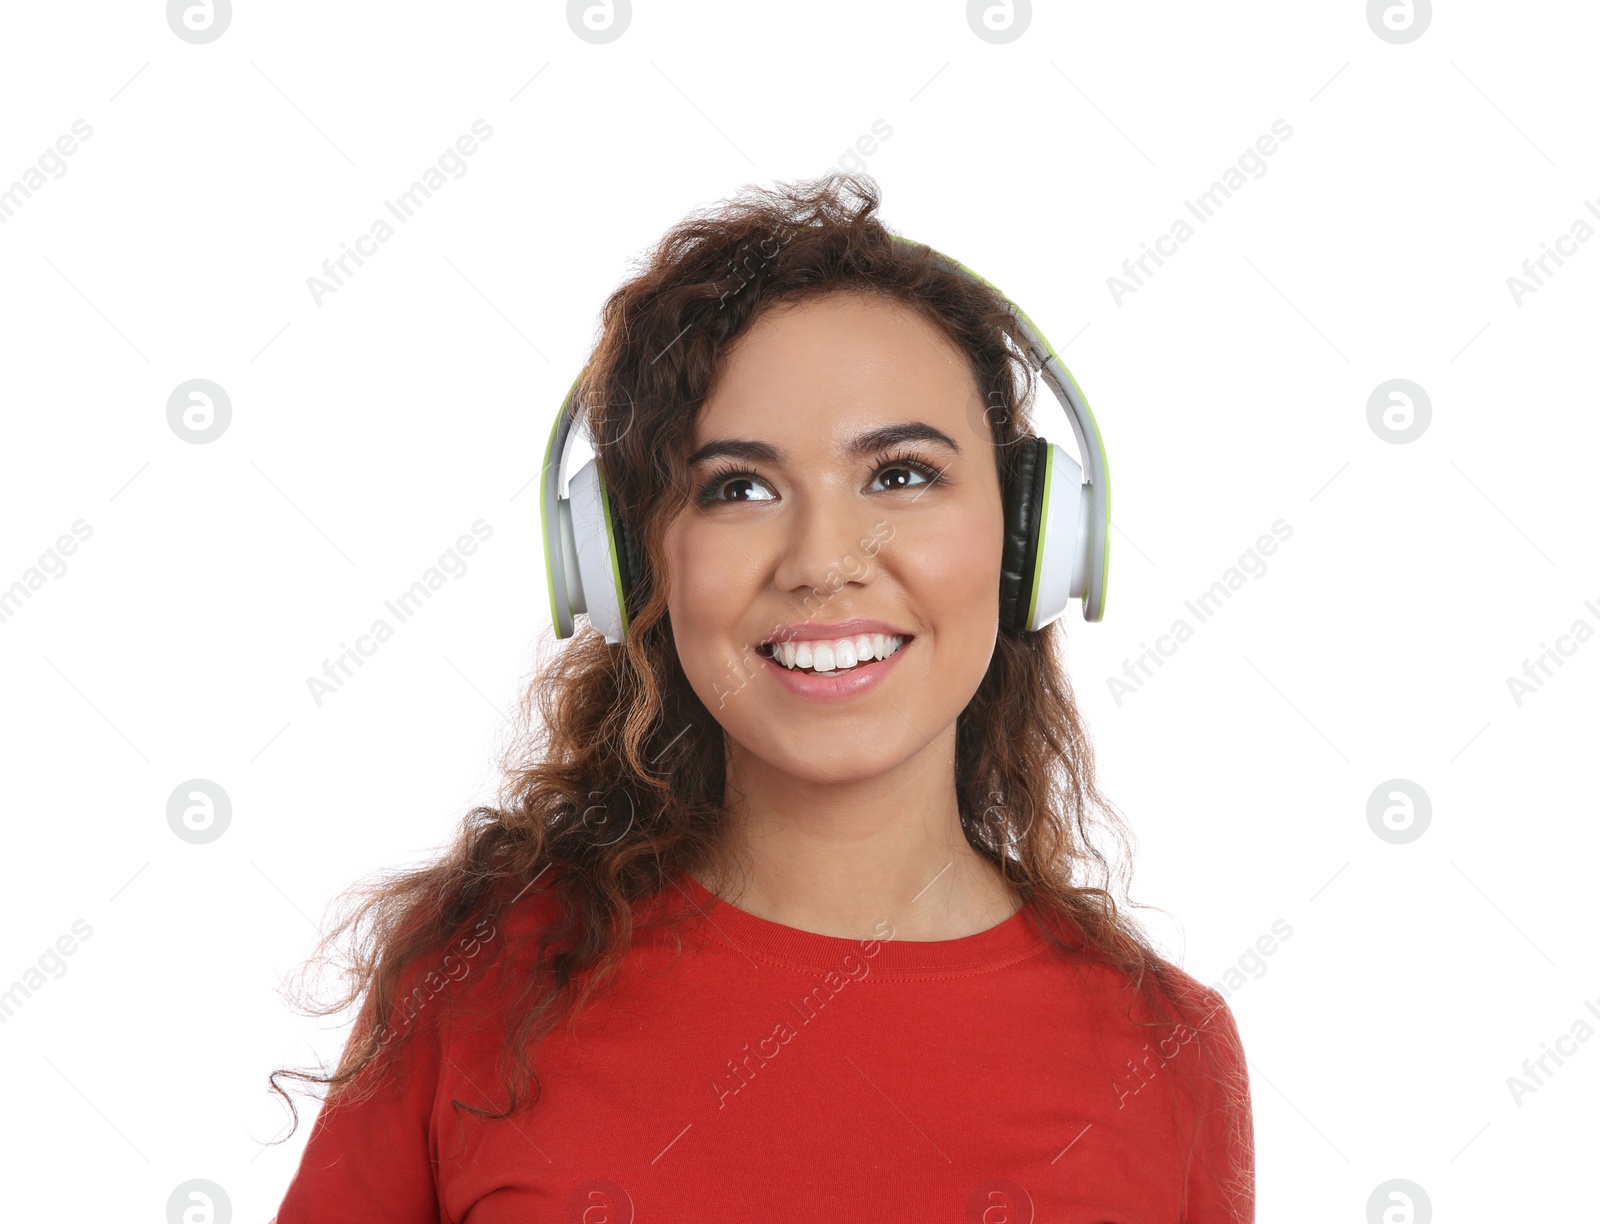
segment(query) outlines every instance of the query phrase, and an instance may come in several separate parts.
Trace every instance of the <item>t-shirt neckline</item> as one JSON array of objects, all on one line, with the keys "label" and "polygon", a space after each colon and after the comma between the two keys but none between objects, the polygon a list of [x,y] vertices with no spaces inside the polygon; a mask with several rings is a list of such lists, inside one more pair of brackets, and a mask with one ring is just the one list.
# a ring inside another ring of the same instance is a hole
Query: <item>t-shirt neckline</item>
[{"label": "t-shirt neckline", "polygon": [[710,934],[748,957],[781,962],[794,967],[849,973],[856,964],[867,963],[873,976],[890,977],[960,976],[997,969],[1034,954],[1049,945],[1032,921],[1031,904],[1025,904],[1002,922],[983,931],[950,940],[918,941],[893,938],[892,918],[877,927],[884,935],[857,939],[815,933],[774,922],[739,908],[704,886],[687,871],[677,881],[692,906],[707,904],[704,917]]}]

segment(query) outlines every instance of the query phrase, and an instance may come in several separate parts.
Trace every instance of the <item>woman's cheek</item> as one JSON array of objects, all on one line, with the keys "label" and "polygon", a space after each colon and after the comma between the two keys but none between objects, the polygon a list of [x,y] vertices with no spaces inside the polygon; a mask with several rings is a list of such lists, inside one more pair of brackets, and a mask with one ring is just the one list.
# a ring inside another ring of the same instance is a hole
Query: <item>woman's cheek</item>
[{"label": "woman's cheek", "polygon": [[968,607],[978,614],[991,601],[997,608],[1003,529],[999,516],[958,507],[955,513],[931,518],[914,532],[907,528],[900,530],[892,547],[904,581],[935,606],[951,609]]}]

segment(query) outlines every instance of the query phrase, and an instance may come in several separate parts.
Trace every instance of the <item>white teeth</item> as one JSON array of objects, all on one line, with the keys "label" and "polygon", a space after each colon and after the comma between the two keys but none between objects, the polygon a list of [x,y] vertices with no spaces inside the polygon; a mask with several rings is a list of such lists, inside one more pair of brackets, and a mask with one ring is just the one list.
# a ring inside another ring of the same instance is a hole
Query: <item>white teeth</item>
[{"label": "white teeth", "polygon": [[831,641],[791,641],[774,645],[772,656],[775,661],[790,669],[810,668],[819,673],[827,673],[852,669],[859,664],[887,658],[898,650],[906,640],[902,635],[863,634],[853,638],[843,638]]}]

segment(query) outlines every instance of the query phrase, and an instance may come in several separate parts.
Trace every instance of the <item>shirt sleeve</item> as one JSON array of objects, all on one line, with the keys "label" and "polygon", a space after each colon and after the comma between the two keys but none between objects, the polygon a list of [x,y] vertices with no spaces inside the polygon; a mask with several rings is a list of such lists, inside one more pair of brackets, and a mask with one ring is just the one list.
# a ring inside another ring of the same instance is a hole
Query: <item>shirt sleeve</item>
[{"label": "shirt sleeve", "polygon": [[[364,1224],[381,1219],[386,1224],[441,1224],[431,1141],[431,1116],[439,1080],[440,1051],[436,1025],[424,1024],[393,1052],[399,1060],[391,1075],[369,1093],[343,1103],[325,1101],[316,1117],[297,1170],[271,1224]],[[360,1024],[350,1040],[357,1040]]]},{"label": "shirt sleeve", "polygon": [[1220,994],[1207,988],[1200,1015],[1205,1018],[1201,1036],[1215,1052],[1216,1078],[1206,1075],[1207,1090],[1202,1094],[1195,1138],[1188,1163],[1183,1224],[1255,1224],[1255,1170],[1253,1125],[1247,1064],[1235,1019]]}]

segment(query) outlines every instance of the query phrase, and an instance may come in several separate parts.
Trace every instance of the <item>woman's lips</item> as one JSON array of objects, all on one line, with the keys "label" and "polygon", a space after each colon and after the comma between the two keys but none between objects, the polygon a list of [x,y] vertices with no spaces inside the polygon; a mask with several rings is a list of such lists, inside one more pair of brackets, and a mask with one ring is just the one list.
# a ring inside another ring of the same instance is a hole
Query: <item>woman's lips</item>
[{"label": "woman's lips", "polygon": [[759,655],[763,665],[773,673],[775,680],[794,695],[815,700],[842,700],[859,696],[874,690],[917,639],[908,636],[900,648],[886,658],[856,665],[846,670],[821,673],[792,670],[764,654]]}]

